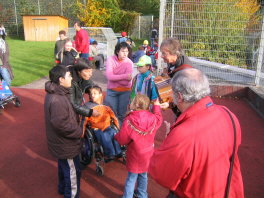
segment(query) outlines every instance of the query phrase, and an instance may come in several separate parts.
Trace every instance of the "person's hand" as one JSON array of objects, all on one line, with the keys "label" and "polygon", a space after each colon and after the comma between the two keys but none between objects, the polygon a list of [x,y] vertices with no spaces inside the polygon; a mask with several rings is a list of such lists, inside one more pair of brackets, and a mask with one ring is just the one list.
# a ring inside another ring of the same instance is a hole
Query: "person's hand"
[{"label": "person's hand", "polygon": [[128,74],[128,80],[132,80],[132,75],[130,74]]},{"label": "person's hand", "polygon": [[170,128],[171,124],[169,122],[165,121],[164,122],[165,126],[166,130],[165,129],[166,135],[164,136],[167,136],[170,131]]},{"label": "person's hand", "polygon": [[159,105],[160,106],[161,105],[159,101],[159,99],[155,99],[157,100],[154,100],[153,104],[155,105]]},{"label": "person's hand", "polygon": [[169,102],[165,102],[161,104],[160,103],[160,107],[163,109],[167,109],[169,106]]},{"label": "person's hand", "polygon": [[101,115],[100,114],[97,110],[93,109],[92,117],[93,115],[93,117],[97,117]]}]

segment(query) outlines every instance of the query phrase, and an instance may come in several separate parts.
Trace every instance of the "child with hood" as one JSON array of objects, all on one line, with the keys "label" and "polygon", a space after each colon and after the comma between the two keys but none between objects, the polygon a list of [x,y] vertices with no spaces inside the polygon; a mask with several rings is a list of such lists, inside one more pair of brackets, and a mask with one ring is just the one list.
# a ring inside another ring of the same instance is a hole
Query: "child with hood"
[{"label": "child with hood", "polygon": [[162,116],[161,111],[158,100],[155,101],[152,109],[153,113],[149,111],[150,99],[145,95],[141,94],[137,94],[133,100],[130,106],[130,111],[125,119],[121,129],[115,136],[115,139],[122,145],[127,145],[127,151],[126,156],[127,158],[126,165],[128,172],[128,177],[127,177],[124,191],[123,198],[132,198],[134,193],[135,184],[137,181],[137,188],[136,193],[138,197],[148,197],[147,192],[147,188],[148,180],[147,173],[150,160],[154,150],[154,138],[157,131],[162,123]]}]

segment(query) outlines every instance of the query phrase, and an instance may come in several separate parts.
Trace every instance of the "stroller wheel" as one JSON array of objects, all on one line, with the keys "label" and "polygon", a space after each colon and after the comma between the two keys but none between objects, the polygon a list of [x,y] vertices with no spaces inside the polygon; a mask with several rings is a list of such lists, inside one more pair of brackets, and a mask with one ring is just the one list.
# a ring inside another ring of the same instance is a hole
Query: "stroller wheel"
[{"label": "stroller wheel", "polygon": [[98,176],[103,176],[104,175],[104,171],[102,167],[101,166],[97,166],[96,168],[96,172]]},{"label": "stroller wheel", "polygon": [[16,97],[15,101],[15,105],[16,107],[20,107],[21,105],[21,103],[18,97],[17,99]]}]

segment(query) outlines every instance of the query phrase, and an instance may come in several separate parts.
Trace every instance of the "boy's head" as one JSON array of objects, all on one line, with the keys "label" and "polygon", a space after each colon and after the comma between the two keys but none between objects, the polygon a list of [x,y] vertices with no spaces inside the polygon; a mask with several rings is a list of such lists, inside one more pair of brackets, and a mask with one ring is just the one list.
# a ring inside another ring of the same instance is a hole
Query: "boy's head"
[{"label": "boy's head", "polygon": [[96,40],[94,40],[91,44],[95,46],[99,45],[98,44]]},{"label": "boy's head", "polygon": [[66,31],[64,30],[60,30],[59,32],[59,36],[60,40],[64,40],[66,37]]},{"label": "boy's head", "polygon": [[72,41],[68,38],[65,39],[65,43],[64,47],[65,51],[71,51],[72,47],[73,49]]},{"label": "boy's head", "polygon": [[67,67],[59,65],[58,66],[54,66],[49,72],[49,75],[50,81],[58,85],[60,85],[67,88],[71,87],[71,83],[72,79],[71,75]]},{"label": "boy's head", "polygon": [[102,104],[103,100],[103,95],[101,87],[97,86],[99,85],[95,85],[89,88],[89,95],[90,101],[98,104]]},{"label": "boy's head", "polygon": [[148,96],[141,94],[137,94],[132,101],[130,105],[130,109],[133,110],[149,110],[150,102],[150,100]]},{"label": "boy's head", "polygon": [[143,43],[144,46],[148,46],[149,43],[148,40],[144,40]]},{"label": "boy's head", "polygon": [[144,55],[140,57],[138,63],[136,63],[138,71],[141,73],[145,73],[149,70],[151,69],[152,61],[151,63],[151,58],[149,56],[145,55]]}]

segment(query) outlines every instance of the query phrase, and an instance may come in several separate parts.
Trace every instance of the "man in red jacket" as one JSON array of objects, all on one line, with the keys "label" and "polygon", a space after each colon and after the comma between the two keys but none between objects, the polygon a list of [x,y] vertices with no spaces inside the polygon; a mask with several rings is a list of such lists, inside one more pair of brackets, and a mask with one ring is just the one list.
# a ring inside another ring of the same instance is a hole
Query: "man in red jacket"
[{"label": "man in red jacket", "polygon": [[76,49],[79,53],[81,58],[85,58],[88,59],[89,55],[89,47],[90,43],[88,34],[85,30],[81,28],[80,22],[75,22],[74,25],[74,27],[76,31],[75,43]]},{"label": "man in red jacket", "polygon": [[[238,120],[234,114],[225,107],[214,104],[212,100],[208,95],[210,94],[209,82],[205,75],[200,71],[193,68],[180,70],[175,74],[171,82],[173,91],[174,102],[182,113],[177,119],[161,146],[155,150],[150,162],[149,173],[157,182],[171,191],[169,197],[192,198],[225,198],[228,177],[230,169],[230,159],[234,151],[234,163],[231,180],[229,194],[229,198],[244,198],[242,179],[237,151],[241,141],[241,129]],[[234,128],[236,132],[236,140],[235,149],[233,152],[234,142]],[[232,118],[234,121],[234,127],[232,123]]]}]

